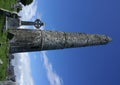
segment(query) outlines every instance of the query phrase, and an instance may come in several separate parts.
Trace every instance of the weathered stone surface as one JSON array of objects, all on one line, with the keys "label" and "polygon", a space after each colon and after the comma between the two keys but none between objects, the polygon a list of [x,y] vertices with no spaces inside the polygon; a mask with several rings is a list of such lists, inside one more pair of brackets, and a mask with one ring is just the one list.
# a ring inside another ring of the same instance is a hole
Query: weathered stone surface
[{"label": "weathered stone surface", "polygon": [[6,81],[0,81],[0,85],[19,85],[17,83],[9,80],[4,80]]},{"label": "weathered stone surface", "polygon": [[30,25],[28,26],[33,25],[38,29],[45,24],[39,19],[37,19],[33,22],[29,21],[21,21],[21,26],[24,25],[22,26],[27,26]]},{"label": "weathered stone surface", "polygon": [[108,37],[104,35],[93,34],[77,33],[73,33],[61,32],[55,31],[39,30],[23,29],[13,29],[15,30],[11,30],[10,33],[14,34],[14,36],[12,40],[10,42],[10,51],[11,53],[24,52],[38,51],[45,50],[61,49],[65,48],[82,47],[86,46],[99,45],[106,44],[111,41],[111,38]]},{"label": "weathered stone surface", "polygon": [[8,29],[17,29],[20,25],[20,20],[17,18],[6,17],[5,29],[7,30]]}]

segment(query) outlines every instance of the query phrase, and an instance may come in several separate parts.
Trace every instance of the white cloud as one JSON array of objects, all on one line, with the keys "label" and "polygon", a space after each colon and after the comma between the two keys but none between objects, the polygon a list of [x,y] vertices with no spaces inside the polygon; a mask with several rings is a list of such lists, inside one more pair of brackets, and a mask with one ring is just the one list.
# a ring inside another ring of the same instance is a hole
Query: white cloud
[{"label": "white cloud", "polygon": [[32,4],[31,2],[31,4],[27,6],[23,6],[22,12],[21,10],[19,14],[21,16],[23,17],[20,19],[28,21],[26,20],[33,20],[34,19],[37,12],[37,2],[34,0]]},{"label": "white cloud", "polygon": [[27,53],[20,53],[18,54],[13,54],[15,55],[15,59],[12,61],[14,62],[12,62],[15,67],[15,71],[17,83],[20,85],[34,85],[34,83],[31,72],[30,61],[29,54]]},{"label": "white cloud", "polygon": [[50,83],[50,85],[62,85],[63,83],[62,79],[60,78],[58,74],[54,71],[52,65],[49,61],[45,51],[42,52],[43,56],[42,54],[43,60],[43,61],[45,68],[47,72],[47,76]]}]

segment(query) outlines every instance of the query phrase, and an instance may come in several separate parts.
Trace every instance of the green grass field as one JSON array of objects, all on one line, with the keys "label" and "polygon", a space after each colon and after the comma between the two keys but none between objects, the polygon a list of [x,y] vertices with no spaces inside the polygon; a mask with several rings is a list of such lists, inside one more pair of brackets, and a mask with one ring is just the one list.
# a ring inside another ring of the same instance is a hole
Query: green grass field
[{"label": "green grass field", "polygon": [[[7,31],[3,31],[4,24],[5,20],[5,17],[4,16],[0,14],[0,59],[3,61],[3,65],[0,65],[0,81],[3,80],[7,79],[6,78],[6,73],[8,62],[9,48],[9,43],[7,42],[9,42],[7,38]],[[11,9],[11,5],[16,3],[16,0],[0,0],[0,8],[1,8],[12,11],[17,11],[15,10],[12,8]]]}]

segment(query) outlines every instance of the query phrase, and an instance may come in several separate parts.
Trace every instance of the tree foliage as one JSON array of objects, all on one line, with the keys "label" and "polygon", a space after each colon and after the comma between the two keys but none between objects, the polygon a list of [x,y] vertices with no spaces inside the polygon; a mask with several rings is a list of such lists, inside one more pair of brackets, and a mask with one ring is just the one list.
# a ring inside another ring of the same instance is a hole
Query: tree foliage
[{"label": "tree foliage", "polygon": [[32,0],[20,0],[21,3],[25,6],[30,4],[34,1]]}]

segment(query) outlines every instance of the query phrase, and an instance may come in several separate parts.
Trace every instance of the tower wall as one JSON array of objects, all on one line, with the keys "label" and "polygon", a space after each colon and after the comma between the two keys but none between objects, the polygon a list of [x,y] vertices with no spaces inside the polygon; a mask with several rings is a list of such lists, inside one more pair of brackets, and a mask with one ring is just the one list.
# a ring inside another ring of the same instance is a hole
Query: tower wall
[{"label": "tower wall", "polygon": [[108,37],[103,35],[93,34],[77,33],[73,33],[61,32],[55,31],[39,30],[23,29],[14,29],[16,30],[11,30],[10,33],[14,34],[14,36],[10,41],[10,51],[11,53],[26,52],[36,51],[47,50],[62,49],[67,48],[82,47],[86,46],[99,45],[108,43],[111,39]]}]

